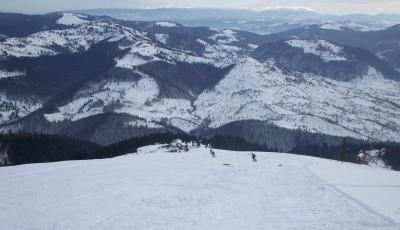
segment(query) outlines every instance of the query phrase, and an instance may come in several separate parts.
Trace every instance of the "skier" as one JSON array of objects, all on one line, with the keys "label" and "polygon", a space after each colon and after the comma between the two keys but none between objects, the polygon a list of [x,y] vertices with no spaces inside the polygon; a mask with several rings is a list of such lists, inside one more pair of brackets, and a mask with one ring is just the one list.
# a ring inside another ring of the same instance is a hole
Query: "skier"
[{"label": "skier", "polygon": [[251,157],[253,162],[257,162],[256,155],[257,154],[251,153]]},{"label": "skier", "polygon": [[210,148],[210,153],[213,158],[217,157],[215,155],[215,151],[214,153],[213,149]]}]

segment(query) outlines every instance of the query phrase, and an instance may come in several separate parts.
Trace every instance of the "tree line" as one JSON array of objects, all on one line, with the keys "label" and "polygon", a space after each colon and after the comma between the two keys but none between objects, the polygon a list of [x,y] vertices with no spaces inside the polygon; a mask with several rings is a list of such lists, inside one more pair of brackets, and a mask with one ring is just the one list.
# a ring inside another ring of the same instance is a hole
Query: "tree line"
[{"label": "tree line", "polygon": [[[255,151],[278,152],[278,150],[265,145],[248,142],[239,137],[220,135],[205,138],[181,133],[159,133],[136,137],[121,141],[107,146],[103,146],[89,142],[65,136],[47,134],[17,133],[0,134],[0,143],[8,147],[9,162],[13,165],[32,163],[37,163],[73,160],[101,159],[114,157],[130,153],[134,153],[141,147],[158,143],[163,144],[169,143],[176,139],[180,139],[185,142],[194,141],[207,145],[211,145],[213,148],[237,151]],[[304,143],[298,144],[288,152],[294,154],[308,155],[318,157],[355,163],[358,152],[362,150],[386,148],[386,153],[383,158],[386,164],[391,166],[394,170],[400,170],[400,143],[375,143],[371,144],[366,142],[358,143],[347,142],[344,138],[341,144],[332,146],[325,143],[319,144],[312,144]]]}]

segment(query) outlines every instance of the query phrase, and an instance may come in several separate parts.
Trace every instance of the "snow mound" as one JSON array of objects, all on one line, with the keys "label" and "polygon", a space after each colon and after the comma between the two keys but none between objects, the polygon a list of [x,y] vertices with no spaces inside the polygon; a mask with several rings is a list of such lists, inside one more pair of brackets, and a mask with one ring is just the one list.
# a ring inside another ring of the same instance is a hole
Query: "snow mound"
[{"label": "snow mound", "polygon": [[82,16],[70,13],[63,13],[63,16],[59,19],[57,21],[58,24],[69,25],[79,25],[88,22],[88,21],[82,19]]},{"label": "snow mound", "polygon": [[341,55],[343,55],[343,48],[331,43],[324,40],[290,40],[285,42],[292,47],[302,48],[303,49],[305,53],[310,53],[318,56],[322,58],[325,62],[334,61],[344,61],[347,59]]}]

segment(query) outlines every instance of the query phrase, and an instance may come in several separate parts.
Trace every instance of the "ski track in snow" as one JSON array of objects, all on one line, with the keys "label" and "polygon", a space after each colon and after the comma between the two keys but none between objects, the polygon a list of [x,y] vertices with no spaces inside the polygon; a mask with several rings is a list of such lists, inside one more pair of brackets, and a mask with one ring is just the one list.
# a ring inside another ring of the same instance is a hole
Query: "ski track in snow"
[{"label": "ski track in snow", "polygon": [[[208,149],[192,149],[187,153],[167,153],[162,150],[157,150],[158,145],[141,148],[140,153],[104,160],[76,161],[26,165],[4,168],[0,168],[0,179],[3,183],[0,187],[0,220],[3,229],[153,229],[329,229],[399,229],[400,215],[392,208],[386,208],[386,213],[374,204],[379,203],[381,207],[400,207],[395,195],[390,202],[385,198],[386,186],[391,185],[398,195],[400,182],[398,172],[309,157],[274,153],[257,153],[258,163],[252,163],[248,152],[236,152],[216,150],[217,159],[209,158]],[[367,187],[358,187],[359,191],[347,191],[345,185],[359,185],[373,185],[374,191]],[[223,166],[224,162],[232,167]],[[372,198],[364,200],[363,196]],[[368,180],[362,175],[367,175]]]}]

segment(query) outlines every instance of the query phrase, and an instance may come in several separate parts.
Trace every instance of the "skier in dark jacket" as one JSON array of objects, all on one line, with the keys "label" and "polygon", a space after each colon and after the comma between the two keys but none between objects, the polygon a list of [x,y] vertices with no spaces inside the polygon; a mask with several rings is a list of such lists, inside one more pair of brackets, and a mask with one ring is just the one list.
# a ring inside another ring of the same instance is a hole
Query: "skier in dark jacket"
[{"label": "skier in dark jacket", "polygon": [[210,149],[210,153],[213,158],[217,157],[215,155],[215,153],[213,149]]},{"label": "skier in dark jacket", "polygon": [[253,162],[257,162],[256,155],[257,154],[251,153],[251,157]]}]

